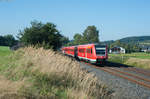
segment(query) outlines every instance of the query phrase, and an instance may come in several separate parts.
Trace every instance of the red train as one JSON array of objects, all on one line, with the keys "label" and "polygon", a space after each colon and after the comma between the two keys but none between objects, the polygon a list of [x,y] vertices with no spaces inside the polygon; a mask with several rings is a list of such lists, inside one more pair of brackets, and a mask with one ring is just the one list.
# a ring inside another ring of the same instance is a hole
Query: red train
[{"label": "red train", "polygon": [[90,62],[93,63],[101,63],[108,59],[108,58],[107,46],[106,45],[94,44],[85,44],[87,45],[82,45],[74,46],[64,47],[61,49],[63,53],[67,55],[72,56],[81,60],[85,60]]}]

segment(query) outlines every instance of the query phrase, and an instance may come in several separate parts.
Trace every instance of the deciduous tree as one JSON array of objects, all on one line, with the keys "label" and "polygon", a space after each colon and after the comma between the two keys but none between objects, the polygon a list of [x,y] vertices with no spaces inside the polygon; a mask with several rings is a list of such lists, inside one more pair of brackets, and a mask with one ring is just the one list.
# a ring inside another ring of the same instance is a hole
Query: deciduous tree
[{"label": "deciduous tree", "polygon": [[56,28],[56,25],[52,24],[54,23],[49,23],[49,22],[45,24],[42,23],[37,21],[32,21],[31,23],[31,27],[29,27],[25,28],[22,32],[21,30],[19,34],[20,41],[21,41],[26,45],[41,45],[46,48],[53,48],[54,50],[58,49],[61,45],[62,41],[61,43],[61,38],[63,37]]},{"label": "deciduous tree", "polygon": [[83,34],[83,36],[85,43],[99,43],[99,32],[95,26],[94,25],[92,26],[88,26],[85,30]]}]

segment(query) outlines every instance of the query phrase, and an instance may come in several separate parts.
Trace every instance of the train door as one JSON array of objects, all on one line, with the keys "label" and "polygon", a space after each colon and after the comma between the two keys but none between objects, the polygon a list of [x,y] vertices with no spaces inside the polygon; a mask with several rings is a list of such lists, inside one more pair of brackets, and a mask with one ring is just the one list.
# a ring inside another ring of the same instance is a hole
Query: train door
[{"label": "train door", "polygon": [[91,48],[88,48],[87,51],[86,50],[88,60],[92,59],[91,58],[92,53],[91,52]]},{"label": "train door", "polygon": [[88,52],[87,54],[87,49],[86,47],[85,53],[85,57],[87,60],[88,56],[87,58]]},{"label": "train door", "polygon": [[74,57],[77,58],[78,58],[78,47],[75,47],[74,50]]}]

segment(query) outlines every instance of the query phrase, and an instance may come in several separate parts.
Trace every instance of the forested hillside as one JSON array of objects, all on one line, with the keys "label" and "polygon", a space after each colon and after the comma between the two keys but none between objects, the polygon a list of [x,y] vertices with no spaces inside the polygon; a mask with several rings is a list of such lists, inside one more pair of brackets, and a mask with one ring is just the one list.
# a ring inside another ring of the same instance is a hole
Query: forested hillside
[{"label": "forested hillside", "polygon": [[[138,44],[149,43],[150,45],[150,36],[135,36],[131,37],[128,37],[120,39],[118,40],[122,43],[126,43],[135,44],[140,43]],[[115,42],[116,41],[111,40],[109,41],[107,41],[101,42],[107,44],[111,44]]]},{"label": "forested hillside", "polygon": [[138,43],[145,42],[149,41],[150,43],[150,36],[137,36],[133,37],[128,37],[120,39],[120,42],[127,43],[135,43],[133,44]]},{"label": "forested hillside", "polygon": [[126,49],[126,53],[136,52],[140,52],[143,48],[149,48],[150,46],[150,36],[136,36],[132,37],[128,37],[120,39],[115,41],[111,40],[102,42],[100,43],[108,45],[108,47],[109,49],[116,46],[120,46]]}]

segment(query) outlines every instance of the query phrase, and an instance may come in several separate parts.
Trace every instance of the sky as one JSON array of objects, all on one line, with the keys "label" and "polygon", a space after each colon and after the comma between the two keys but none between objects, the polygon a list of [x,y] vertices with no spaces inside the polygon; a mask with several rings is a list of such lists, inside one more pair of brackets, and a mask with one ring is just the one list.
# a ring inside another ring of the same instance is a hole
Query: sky
[{"label": "sky", "polygon": [[15,37],[19,32],[19,30],[22,30],[27,27],[31,27],[30,22],[34,20],[40,21],[44,23],[49,22],[51,22],[57,25],[57,29],[65,36],[69,37],[69,39],[73,39],[74,33],[78,33],[82,34],[87,27],[91,25],[95,25],[99,31],[99,35],[100,41],[113,40],[121,39],[122,38],[132,36],[150,36],[150,0],[0,0],[0,35],[13,34]]}]

